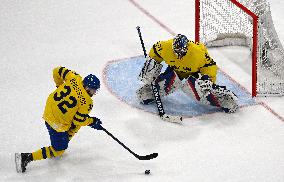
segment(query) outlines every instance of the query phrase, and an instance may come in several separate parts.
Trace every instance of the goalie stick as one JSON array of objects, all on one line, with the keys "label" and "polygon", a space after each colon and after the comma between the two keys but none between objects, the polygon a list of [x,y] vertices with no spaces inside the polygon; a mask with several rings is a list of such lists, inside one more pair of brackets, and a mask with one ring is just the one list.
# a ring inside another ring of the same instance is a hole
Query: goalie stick
[{"label": "goalie stick", "polygon": [[107,133],[110,136],[117,142],[122,146],[129,152],[137,158],[137,159],[142,160],[150,160],[156,158],[158,155],[158,153],[153,153],[148,155],[142,156],[135,153],[126,146],[119,140],[115,137],[107,130],[103,127],[101,126],[103,131]]},{"label": "goalie stick", "polygon": [[[182,117],[180,116],[175,116],[169,115],[165,113],[161,99],[159,94],[159,90],[154,80],[152,83],[151,81],[151,85],[155,100],[156,104],[159,114],[160,118],[165,121],[177,123],[182,121]],[[147,56],[145,47],[140,28],[138,25],[136,28],[137,29],[140,40],[140,41],[143,51],[145,59]]]}]

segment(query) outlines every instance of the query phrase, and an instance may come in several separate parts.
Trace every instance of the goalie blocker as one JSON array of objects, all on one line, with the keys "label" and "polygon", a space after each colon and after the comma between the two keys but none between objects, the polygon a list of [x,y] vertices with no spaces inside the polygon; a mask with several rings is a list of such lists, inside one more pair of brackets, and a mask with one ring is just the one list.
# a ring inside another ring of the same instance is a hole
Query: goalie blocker
[{"label": "goalie blocker", "polygon": [[149,84],[156,79],[159,75],[163,66],[148,56],[147,56],[143,67],[139,75],[139,80],[146,84]]}]

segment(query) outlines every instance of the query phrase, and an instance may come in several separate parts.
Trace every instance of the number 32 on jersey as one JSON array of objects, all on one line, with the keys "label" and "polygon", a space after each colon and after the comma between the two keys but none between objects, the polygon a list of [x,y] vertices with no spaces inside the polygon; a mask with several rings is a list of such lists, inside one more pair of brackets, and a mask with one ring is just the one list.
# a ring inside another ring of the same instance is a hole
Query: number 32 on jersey
[{"label": "number 32 on jersey", "polygon": [[71,87],[66,85],[65,85],[61,91],[57,92],[55,92],[53,97],[55,101],[60,102],[57,105],[60,111],[64,114],[69,110],[66,109],[75,107],[77,105],[77,101],[75,97],[71,95],[70,96],[71,91]]}]

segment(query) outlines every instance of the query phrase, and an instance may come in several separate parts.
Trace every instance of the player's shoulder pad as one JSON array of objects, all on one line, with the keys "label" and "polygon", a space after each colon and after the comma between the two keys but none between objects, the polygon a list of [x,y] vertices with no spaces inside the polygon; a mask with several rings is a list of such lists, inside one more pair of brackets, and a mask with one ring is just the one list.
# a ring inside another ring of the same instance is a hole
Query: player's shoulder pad
[{"label": "player's shoulder pad", "polygon": [[162,41],[161,42],[161,46],[164,50],[168,51],[173,49],[173,39],[168,39],[170,40]]},{"label": "player's shoulder pad", "polygon": [[153,46],[154,49],[156,49],[154,50],[158,52],[162,50],[163,48],[162,44],[163,46],[163,42],[161,41],[156,42]]},{"label": "player's shoulder pad", "polygon": [[70,75],[79,75],[74,71],[72,71],[67,68],[63,67],[64,66],[61,66],[54,68],[53,73],[54,75],[58,75],[60,77],[64,79]]},{"label": "player's shoulder pad", "polygon": [[202,51],[207,51],[207,50],[206,46],[202,43],[193,41],[189,41],[189,44],[191,48],[196,49]]},{"label": "player's shoulder pad", "polygon": [[82,79],[82,77],[77,73],[75,71],[69,70],[68,74],[66,75],[66,79],[78,78]]}]

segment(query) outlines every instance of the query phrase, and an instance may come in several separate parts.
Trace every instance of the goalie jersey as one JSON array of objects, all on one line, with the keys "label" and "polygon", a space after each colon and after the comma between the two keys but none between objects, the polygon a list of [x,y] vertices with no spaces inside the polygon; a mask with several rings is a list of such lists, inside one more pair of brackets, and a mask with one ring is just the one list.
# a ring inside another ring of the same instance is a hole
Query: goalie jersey
[{"label": "goalie jersey", "polygon": [[210,57],[206,48],[203,44],[191,41],[189,41],[188,46],[188,50],[185,56],[180,58],[174,53],[173,48],[173,39],[165,41],[160,41],[153,45],[148,55],[155,60],[160,63],[163,61],[176,72],[180,79],[188,78],[192,74],[200,72],[201,74],[205,74],[209,76],[214,83],[216,80],[217,68],[216,64],[211,57]]},{"label": "goalie jersey", "polygon": [[44,113],[43,118],[50,126],[58,132],[64,132],[69,130],[72,124],[79,128],[83,126],[91,124],[94,121],[88,116],[93,106],[93,102],[91,98],[84,88],[83,85],[82,77],[76,73],[67,69],[63,67],[58,67],[53,70],[53,77],[57,88],[54,92],[50,94],[47,100]]}]

